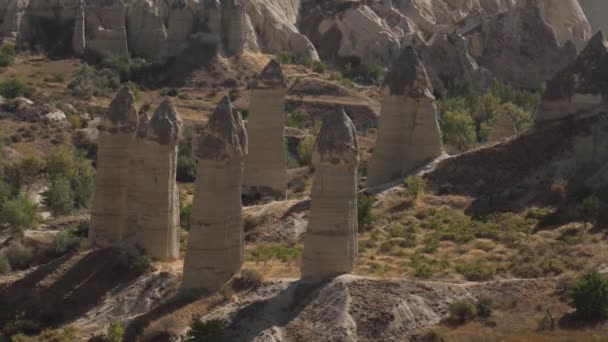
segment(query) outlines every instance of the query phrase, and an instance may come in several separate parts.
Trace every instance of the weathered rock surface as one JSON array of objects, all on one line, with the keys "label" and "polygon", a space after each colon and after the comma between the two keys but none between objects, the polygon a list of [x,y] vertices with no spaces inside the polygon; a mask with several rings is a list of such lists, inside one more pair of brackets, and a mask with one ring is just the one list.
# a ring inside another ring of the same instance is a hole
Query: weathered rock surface
[{"label": "weathered rock surface", "polygon": [[606,21],[606,17],[608,14],[608,2],[600,0],[577,0],[585,13],[587,18],[590,23],[593,34],[597,33],[597,31],[602,30],[604,34],[608,34],[608,21]]},{"label": "weathered rock surface", "polygon": [[176,181],[177,151],[182,128],[182,124],[178,114],[170,99],[166,98],[161,104],[150,119],[146,129],[146,135],[138,139],[139,146],[138,151],[143,157],[143,171],[137,182],[138,191],[139,213],[136,227],[135,242],[149,255],[154,258],[167,261],[179,259],[179,206],[178,191]]},{"label": "weathered rock surface", "polygon": [[82,5],[78,10],[76,17],[74,26],[74,30],[72,40],[72,46],[73,52],[77,55],[83,55],[85,51],[86,47],[85,28],[85,10]]},{"label": "weathered rock surface", "polygon": [[225,97],[212,114],[203,133],[198,152],[198,164],[194,198],[192,209],[191,225],[187,251],[184,264],[183,287],[187,289],[196,288],[205,288],[209,290],[216,290],[238,272],[243,262],[244,248],[244,237],[241,196],[242,192],[243,162],[247,152],[247,145],[244,127],[227,97]]},{"label": "weathered rock surface", "polygon": [[100,52],[108,52],[120,56],[128,56],[129,52],[127,43],[126,20],[126,5],[120,0],[111,0],[107,1],[101,0],[88,0],[85,12],[85,27],[86,45],[89,49]]},{"label": "weathered rock surface", "polygon": [[124,233],[127,215],[127,197],[129,185],[130,162],[135,133],[138,123],[138,114],[133,93],[126,87],[119,92],[110,105],[106,113],[99,132],[97,159],[97,170],[92,203],[89,239],[93,245],[102,246],[112,245],[121,241]]},{"label": "weathered rock surface", "polygon": [[249,141],[249,153],[245,161],[244,194],[248,196],[285,199],[287,191],[287,175],[286,171],[287,161],[284,132],[285,124],[285,97],[287,90],[287,83],[283,75],[280,64],[276,60],[271,60],[251,86],[250,112],[247,129]]},{"label": "weathered rock surface", "polygon": [[590,38],[592,34],[591,27],[583,10],[577,0],[562,0],[558,1],[552,0],[536,0],[537,5],[540,9],[544,20],[550,25],[554,32],[559,43],[562,45],[569,41],[575,44],[579,49],[583,47]]},{"label": "weathered rock surface", "polygon": [[512,118],[508,115],[503,113],[498,118],[494,124],[493,124],[488,133],[488,142],[493,143],[513,136],[517,134],[517,130],[514,123]]},{"label": "weathered rock surface", "polygon": [[153,60],[157,58],[161,52],[167,40],[167,30],[163,21],[163,15],[162,6],[158,6],[159,1],[147,0],[135,0],[127,9],[126,17],[127,19],[127,35],[129,51],[132,55],[145,57]]},{"label": "weathered rock surface", "polygon": [[382,106],[376,145],[368,167],[368,173],[367,186],[374,186],[389,182],[404,176],[415,168],[419,167],[441,155],[443,151],[434,96],[432,94],[431,84],[424,66],[414,48],[407,46],[395,62],[387,75],[382,90]]},{"label": "weathered rock surface", "polygon": [[358,252],[357,235],[358,230],[357,211],[357,172],[359,160],[356,128],[343,110],[326,118],[318,136],[313,154],[313,162],[315,169],[315,175],[311,195],[311,206],[307,231],[304,240],[304,249],[301,267],[301,279],[316,281],[341,274],[350,273],[353,269]]},{"label": "weathered rock surface", "polygon": [[543,96],[540,108],[537,113],[535,119],[536,123],[560,119],[571,116],[588,115],[605,108],[608,97],[608,43],[604,40],[604,36],[601,31],[593,37],[579,55],[576,60],[562,70],[552,79],[547,84],[547,88]]}]

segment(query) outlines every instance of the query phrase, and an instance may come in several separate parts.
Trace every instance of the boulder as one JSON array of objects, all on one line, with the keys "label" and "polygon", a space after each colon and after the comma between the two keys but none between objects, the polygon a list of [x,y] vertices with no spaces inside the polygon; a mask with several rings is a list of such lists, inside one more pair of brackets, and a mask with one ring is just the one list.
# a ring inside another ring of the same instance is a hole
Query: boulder
[{"label": "boulder", "polygon": [[307,230],[304,239],[304,248],[301,269],[301,279],[308,281],[317,281],[343,274],[352,272],[358,252],[357,235],[358,231],[357,210],[357,188],[358,178],[357,173],[359,161],[357,135],[355,127],[343,110],[326,118],[317,138],[313,154],[313,162],[315,169],[315,173],[311,195],[311,205]]},{"label": "boulder", "polygon": [[443,152],[441,136],[438,123],[437,111],[430,81],[425,68],[418,54],[413,47],[406,47],[394,62],[386,76],[384,84],[381,90],[381,112],[376,143],[368,168],[367,186],[377,186],[404,177],[410,172],[440,156]]},{"label": "boulder", "polygon": [[245,161],[244,194],[249,197],[258,198],[268,197],[285,200],[287,191],[287,178],[286,167],[287,161],[284,132],[286,115],[285,110],[285,97],[287,90],[287,82],[282,72],[280,64],[275,60],[271,60],[251,85],[251,91],[248,123],[247,128],[250,151]]},{"label": "boulder", "polygon": [[183,282],[184,289],[204,288],[210,291],[216,291],[241,269],[244,253],[244,236],[241,199],[243,172],[243,161],[247,153],[247,142],[244,125],[236,113],[228,97],[224,97],[209,119],[208,123],[202,134],[198,151],[198,163],[189,239],[184,263]]},{"label": "boulder", "polygon": [[138,112],[133,93],[125,86],[112,101],[99,128],[99,132],[97,156],[97,167],[92,204],[89,237],[91,245],[104,247],[118,243],[123,239],[127,217],[127,198],[131,171],[129,167],[135,141],[135,132],[138,125]]},{"label": "boulder", "polygon": [[566,117],[595,113],[606,106],[608,99],[608,44],[604,39],[602,32],[596,33],[579,55],[576,60],[558,73],[554,78],[547,82],[547,87],[542,99],[540,107],[535,117],[535,123],[541,123],[547,121],[562,119]]}]

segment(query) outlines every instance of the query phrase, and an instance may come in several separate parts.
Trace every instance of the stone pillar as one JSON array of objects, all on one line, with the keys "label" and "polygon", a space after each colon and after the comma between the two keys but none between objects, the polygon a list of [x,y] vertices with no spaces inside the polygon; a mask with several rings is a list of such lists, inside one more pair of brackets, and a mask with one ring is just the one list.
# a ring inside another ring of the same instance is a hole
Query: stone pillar
[{"label": "stone pillar", "polygon": [[514,123],[512,119],[509,115],[505,114],[500,114],[496,122],[492,125],[488,133],[487,141],[491,143],[499,141],[513,136],[517,134],[517,130]]},{"label": "stone pillar", "polygon": [[408,173],[440,156],[443,152],[441,136],[437,119],[437,111],[431,85],[425,68],[416,51],[411,47],[407,47],[402,52],[389,71],[382,89],[382,106],[376,145],[369,165],[367,182],[367,186],[375,186],[399,179]]},{"label": "stone pillar", "polygon": [[243,162],[247,152],[247,141],[243,123],[237,115],[228,97],[224,97],[211,116],[203,133],[198,151],[198,164],[188,246],[184,262],[183,289],[204,288],[211,291],[217,290],[239,271],[243,261],[244,249],[244,236],[241,201]]},{"label": "stone pillar", "polygon": [[140,209],[137,221],[135,240],[137,245],[145,250],[147,254],[153,258],[165,261],[177,260],[179,256],[179,199],[176,178],[176,173],[178,145],[182,127],[182,123],[170,99],[166,98],[151,117],[147,128],[145,137],[139,139],[140,147],[139,152],[143,158],[143,171],[137,185],[140,190],[138,198]]},{"label": "stone pillar", "polygon": [[130,178],[130,161],[135,133],[138,123],[138,114],[133,93],[126,86],[118,94],[111,103],[99,128],[97,159],[97,171],[95,182],[92,205],[89,238],[91,244],[98,246],[108,246],[120,242],[123,238],[126,220],[127,196]]},{"label": "stone pillar", "polygon": [[247,127],[250,150],[245,162],[244,195],[255,197],[269,197],[277,199],[285,199],[287,191],[287,179],[286,166],[287,160],[284,135],[285,117],[285,97],[287,90],[287,83],[282,73],[280,64],[276,60],[271,60],[251,86],[251,92],[248,123]]},{"label": "stone pillar", "polygon": [[337,113],[326,118],[316,141],[313,159],[315,173],[311,196],[311,206],[307,231],[304,240],[304,250],[301,268],[301,279],[315,281],[346,273],[350,273],[353,269],[358,250],[357,237],[358,228],[357,213],[357,171],[359,159],[356,129],[352,122],[342,109],[341,113]]},{"label": "stone pillar", "polygon": [[245,12],[243,5],[241,4],[241,0],[224,0],[222,3],[222,23],[224,35],[223,34],[224,42],[224,47],[228,56],[240,55],[244,52],[245,38],[244,32]]},{"label": "stone pillar", "polygon": [[86,47],[85,38],[85,14],[83,4],[80,6],[77,10],[73,35],[72,40],[72,49],[74,53],[79,56],[84,55]]}]

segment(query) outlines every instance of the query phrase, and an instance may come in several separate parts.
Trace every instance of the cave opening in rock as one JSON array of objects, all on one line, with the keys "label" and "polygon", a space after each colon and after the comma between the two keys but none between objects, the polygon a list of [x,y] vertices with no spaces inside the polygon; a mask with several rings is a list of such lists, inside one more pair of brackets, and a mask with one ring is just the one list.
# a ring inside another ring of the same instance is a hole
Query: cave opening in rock
[{"label": "cave opening in rock", "polygon": [[32,18],[30,22],[30,27],[28,43],[29,47],[33,49],[46,52],[51,57],[66,57],[72,55],[72,43],[75,21],[74,19],[58,20],[58,18]]}]

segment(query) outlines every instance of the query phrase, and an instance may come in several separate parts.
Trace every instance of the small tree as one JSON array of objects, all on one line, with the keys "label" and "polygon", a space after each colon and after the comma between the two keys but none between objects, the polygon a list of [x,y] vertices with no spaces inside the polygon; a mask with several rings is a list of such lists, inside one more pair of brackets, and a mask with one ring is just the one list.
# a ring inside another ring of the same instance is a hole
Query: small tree
[{"label": "small tree", "polygon": [[41,219],[39,212],[39,206],[33,202],[25,195],[21,195],[16,198],[9,200],[4,203],[0,217],[2,221],[7,223],[21,231],[28,229],[33,228],[40,223]]},{"label": "small tree", "polygon": [[455,322],[459,323],[463,323],[474,319],[477,315],[476,307],[472,302],[464,300],[454,302],[449,305],[450,319]]},{"label": "small tree", "polygon": [[573,290],[571,295],[576,311],[577,316],[581,319],[586,320],[591,320],[604,319],[608,318],[608,279],[596,271],[593,271],[582,276],[578,281]]},{"label": "small tree", "polygon": [[298,154],[298,158],[301,165],[306,165],[310,166],[312,162],[312,158],[315,142],[315,138],[311,136],[307,136],[302,140],[298,146],[297,150]]},{"label": "small tree", "polygon": [[426,185],[426,181],[422,177],[418,176],[410,176],[405,179],[404,184],[408,192],[413,199],[417,201],[420,196],[424,194]]},{"label": "small tree", "polygon": [[190,325],[190,329],[186,335],[183,339],[183,341],[188,342],[222,342],[224,335],[224,325],[221,321],[217,320],[211,320],[203,322],[200,315],[193,315]]},{"label": "small tree", "polygon": [[459,150],[466,150],[472,146],[476,141],[475,125],[469,113],[462,111],[449,111],[444,114],[442,122],[442,129],[446,143],[456,146]]},{"label": "small tree", "polygon": [[374,201],[373,197],[364,193],[360,193],[357,198],[358,228],[358,232],[363,232],[372,224],[373,220],[372,208]]},{"label": "small tree", "polygon": [[66,215],[72,211],[74,202],[74,196],[69,181],[62,177],[57,178],[52,180],[48,190],[43,193],[43,198],[45,206],[52,212],[54,216]]},{"label": "small tree", "polygon": [[600,200],[595,196],[589,196],[583,200],[579,207],[579,211],[584,221],[584,226],[586,230],[587,224],[595,220],[599,214],[601,205]]}]

